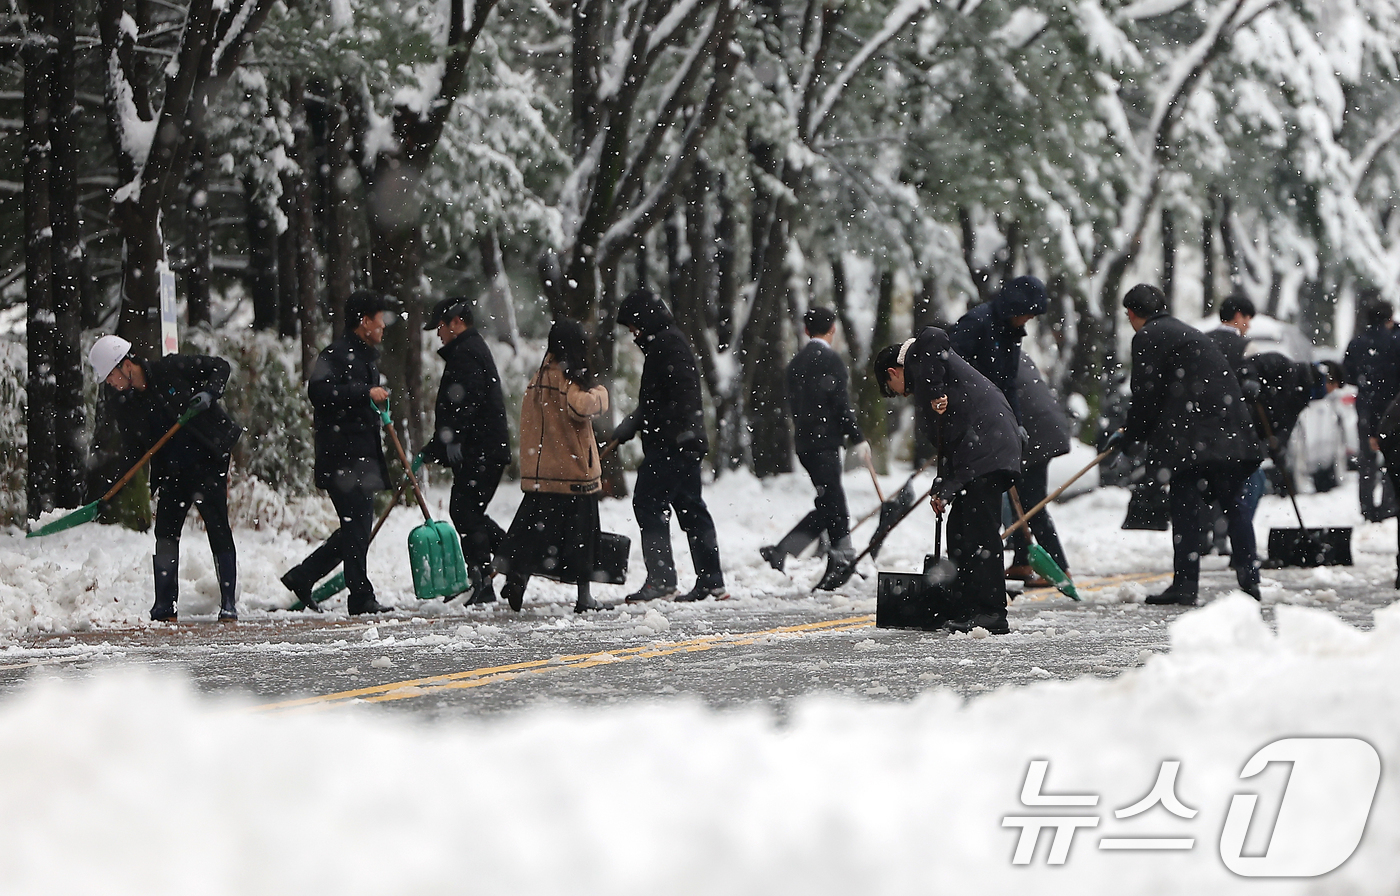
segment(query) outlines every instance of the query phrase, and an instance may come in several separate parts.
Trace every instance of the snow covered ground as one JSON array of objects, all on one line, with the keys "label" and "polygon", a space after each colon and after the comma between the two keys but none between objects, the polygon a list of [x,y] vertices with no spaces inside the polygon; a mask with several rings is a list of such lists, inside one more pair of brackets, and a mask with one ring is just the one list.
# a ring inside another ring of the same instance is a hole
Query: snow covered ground
[{"label": "snow covered ground", "polygon": [[[1356,525],[1357,568],[1265,575],[1265,607],[1236,594],[1179,617],[1166,654],[1142,651],[1142,665],[1112,677],[1020,683],[968,698],[947,674],[930,678],[916,662],[921,643],[948,668],[976,676],[981,665],[1034,656],[1065,612],[1014,611],[1016,634],[991,642],[845,634],[846,654],[900,654],[886,673],[920,679],[913,700],[878,701],[818,693],[791,700],[780,716],[756,702],[717,712],[694,697],[635,698],[613,705],[548,702],[478,720],[385,713],[357,703],[310,714],[249,712],[248,699],[205,694],[179,675],[157,675],[135,654],[80,674],[39,673],[0,700],[0,790],[12,811],[0,813],[0,892],[9,893],[739,893],[1393,893],[1400,876],[1400,812],[1392,772],[1400,763],[1400,611],[1389,607],[1354,628],[1341,621],[1337,590],[1388,588],[1395,548],[1395,524],[1361,525],[1352,487],[1301,500],[1309,524]],[[789,615],[829,620],[873,611],[873,579],[855,579],[841,594],[808,596],[823,562],[797,561],[791,579],[762,565],[756,546],[773,541],[810,505],[811,485],[798,475],[762,482],[734,473],[707,489],[734,601],[694,606],[668,604],[582,619],[570,615],[571,588],[537,582],[519,619],[500,606],[466,609],[413,599],[403,545],[416,513],[400,508],[371,551],[371,573],[384,599],[460,631],[541,656],[679,637],[679,630]],[[141,625],[150,602],[149,536],[93,525],[42,540],[0,535],[0,664],[35,657],[37,635]],[[245,616],[273,620],[291,599],[275,580],[332,521],[320,504],[283,508],[271,495],[238,495]],[[1077,577],[1169,570],[1167,534],[1119,531],[1127,495],[1102,488],[1054,508]],[[1260,794],[1245,856],[1322,855],[1355,824],[1369,749],[1378,752],[1382,779],[1360,845],[1340,868],[1316,879],[1246,879],[1229,870],[1225,820],[1236,794]],[[202,531],[186,530],[182,612],[208,617],[217,594]],[[1054,831],[1043,831],[1028,864],[1015,865],[1022,816],[1084,816],[1063,864],[1048,865]],[[1075,624],[1091,630],[1094,614],[1131,627],[1144,586],[1132,581],[1095,592]],[[931,545],[931,513],[924,510],[889,540],[880,567],[914,569]],[[1337,756],[1279,754],[1295,761],[1242,779],[1245,763],[1268,744],[1295,737],[1364,739],[1320,742]],[[1191,819],[1158,806],[1131,818],[1114,815],[1149,794],[1165,762],[1179,762],[1174,792]],[[1096,806],[1026,808],[1021,792],[1035,760],[1049,762],[1041,794],[1098,795]],[[340,650],[349,657],[435,655],[451,637],[432,635],[396,646]],[[1190,850],[1126,851],[1102,849],[1103,838],[1190,838]],[[627,502],[604,502],[604,527],[636,536]],[[876,503],[867,477],[846,477],[855,518]],[[1257,528],[1294,524],[1286,501],[1266,497]],[[519,490],[505,482],[492,511],[503,522],[519,501]],[[765,673],[753,654],[735,654],[736,676]],[[299,662],[278,647],[261,662]],[[640,554],[633,550],[632,586],[641,580]]]}]

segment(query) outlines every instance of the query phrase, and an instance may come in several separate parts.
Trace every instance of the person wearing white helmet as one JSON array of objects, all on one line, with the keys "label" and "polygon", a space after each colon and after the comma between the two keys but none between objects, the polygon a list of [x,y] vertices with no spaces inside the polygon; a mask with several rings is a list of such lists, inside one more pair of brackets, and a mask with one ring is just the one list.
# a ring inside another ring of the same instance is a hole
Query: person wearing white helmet
[{"label": "person wearing white helmet", "polygon": [[243,431],[218,403],[230,374],[230,364],[221,358],[198,355],[171,355],[147,362],[133,356],[131,342],[109,334],[98,339],[88,354],[95,377],[117,392],[115,417],[129,462],[133,463],[171,429],[184,412],[195,405],[201,409],[150,461],[151,486],[157,497],[153,565],[155,600],[150,612],[151,620],[173,622],[177,619],[179,540],[190,505],[196,506],[205,525],[214,559],[220,588],[219,620],[236,621],[237,559],[227,508],[227,492],[230,452]]}]

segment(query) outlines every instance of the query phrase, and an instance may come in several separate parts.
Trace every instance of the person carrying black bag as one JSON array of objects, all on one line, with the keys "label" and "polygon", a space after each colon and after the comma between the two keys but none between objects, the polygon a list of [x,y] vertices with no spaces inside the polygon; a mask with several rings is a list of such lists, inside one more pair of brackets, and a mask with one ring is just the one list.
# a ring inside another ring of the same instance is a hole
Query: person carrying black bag
[{"label": "person carrying black bag", "polygon": [[118,392],[116,417],[124,449],[133,459],[142,455],[162,437],[192,405],[202,408],[150,461],[151,489],[159,496],[154,520],[156,542],[153,563],[155,601],[149,614],[152,621],[177,621],[179,540],[191,504],[198,508],[209,538],[220,589],[220,621],[237,621],[237,562],[235,545],[228,517],[227,497],[230,451],[243,432],[218,403],[231,372],[228,362],[218,357],[172,354],[147,363],[133,357],[129,341],[110,335],[99,338],[88,356],[97,379]]},{"label": "person carrying black bag", "polygon": [[581,324],[563,319],[551,327],[546,358],[527,388],[521,411],[521,486],[525,495],[494,562],[496,569],[508,578],[501,591],[513,611],[520,611],[530,576],[541,575],[577,584],[576,614],[608,608],[591,597],[590,590],[600,530],[598,502],[601,489],[601,459],[590,422],[608,410],[610,396],[589,369],[586,336]]},{"label": "person carrying black bag", "polygon": [[471,586],[463,604],[489,603],[495,600],[489,564],[505,533],[486,513],[510,458],[509,437],[500,378],[490,351],[474,324],[469,300],[462,298],[445,298],[436,304],[423,329],[436,331],[443,345],[438,354],[446,361],[436,399],[433,436],[421,453],[422,458],[450,468],[454,478],[448,510],[460,537]]},{"label": "person carrying black bag", "polygon": [[314,606],[311,595],[316,582],[342,564],[349,594],[348,610],[351,615],[387,612],[389,608],[379,604],[367,574],[367,553],[372,529],[374,494],[387,488],[388,474],[380,434],[381,419],[371,401],[384,405],[390,392],[380,385],[378,362],[389,298],[371,290],[357,290],[347,299],[345,309],[346,332],[321,351],[308,382],[308,393],[314,408],[315,484],[328,492],[340,522],[340,528],[300,564],[282,576],[281,582],[305,605]]},{"label": "person carrying black bag", "polygon": [[645,358],[641,379],[638,408],[614,431],[614,440],[620,445],[641,434],[645,459],[637,474],[633,501],[648,575],[643,588],[627,597],[628,602],[643,602],[677,595],[677,579],[670,539],[670,514],[674,508],[682,531],[686,532],[697,577],[695,588],[675,599],[685,601],[727,598],[714,523],[702,497],[701,467],[707,448],[699,373],[694,353],[663,302],[649,290],[639,288],[626,298],[618,310],[617,325],[628,327]]}]

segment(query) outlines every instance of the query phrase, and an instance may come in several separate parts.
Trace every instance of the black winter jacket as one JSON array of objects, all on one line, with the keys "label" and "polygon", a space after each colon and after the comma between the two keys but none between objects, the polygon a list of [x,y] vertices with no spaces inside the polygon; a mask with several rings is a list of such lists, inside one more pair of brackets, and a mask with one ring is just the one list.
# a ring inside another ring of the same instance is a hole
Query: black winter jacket
[{"label": "black winter jacket", "polygon": [[502,389],[497,368],[485,342],[477,329],[470,328],[442,347],[438,353],[446,362],[436,399],[433,436],[424,450],[424,456],[434,462],[446,465],[445,447],[450,444],[461,444],[464,465],[476,466],[483,463],[506,464],[510,461],[509,437]]},{"label": "black winter jacket", "polygon": [[1149,463],[1174,471],[1234,462],[1259,462],[1262,456],[1238,379],[1212,340],[1198,329],[1164,313],[1150,318],[1132,340],[1131,401],[1125,430],[1128,442],[1147,445]]},{"label": "black winter jacket", "polygon": [[1239,334],[1235,329],[1223,325],[1206,333],[1224,357],[1230,370],[1242,381],[1247,373],[1245,361],[1245,353],[1249,343],[1247,339]]},{"label": "black winter jacket", "polygon": [[381,490],[386,487],[388,476],[380,435],[381,419],[371,405],[370,390],[381,384],[377,363],[380,353],[353,333],[348,331],[321,351],[308,383],[308,393],[314,408],[315,481],[318,488]]},{"label": "black winter jacket", "polygon": [[1023,468],[1027,470],[1050,462],[1053,458],[1069,453],[1071,445],[1071,427],[1069,418],[1058,400],[1029,357],[1022,353],[1017,379],[1017,392],[1020,398],[1021,424],[1028,434],[1022,456]]},{"label": "black winter jacket", "polygon": [[[1305,362],[1295,362],[1278,352],[1266,352],[1246,358],[1243,363],[1244,381],[1257,384],[1258,403],[1265,413],[1280,448],[1286,447],[1299,418],[1313,398],[1325,395],[1316,368]],[[1259,418],[1258,411],[1250,401],[1251,420],[1255,426],[1258,437],[1267,445],[1268,431]]]},{"label": "black winter jacket", "polygon": [[853,444],[865,441],[849,401],[848,388],[848,372],[839,354],[823,340],[813,338],[795,355],[786,372],[787,400],[795,422],[795,442],[798,453],[838,450],[846,437],[850,437]]},{"label": "black winter jacket", "polygon": [[132,464],[156,443],[178,420],[198,392],[208,392],[217,400],[211,407],[195,416],[151,459],[151,484],[157,488],[177,477],[202,477],[227,473],[231,449],[243,432],[217,401],[222,395],[231,371],[229,363],[218,357],[175,354],[148,362],[140,362],[148,387],[144,390],[131,389],[117,394],[117,420],[127,458]]},{"label": "black winter jacket", "polygon": [[1377,425],[1382,414],[1400,390],[1400,339],[1393,330],[1385,327],[1368,327],[1351,340],[1345,353],[1344,364],[1347,382],[1357,386],[1356,410],[1358,417],[1358,434],[1364,444],[1367,439],[1377,436]]},{"label": "black winter jacket", "polygon": [[918,336],[905,355],[905,386],[920,408],[928,408],[933,400],[946,395],[949,409],[942,415],[930,411],[917,417],[924,422],[931,443],[942,444],[941,484],[938,495],[949,500],[975,478],[1001,471],[1017,476],[1021,471],[1021,442],[1017,425],[1005,395],[988,379],[952,350],[948,333],[930,326]]},{"label": "black winter jacket", "polygon": [[637,343],[645,356],[640,386],[638,407],[631,416],[638,422],[644,451],[648,454],[673,455],[679,454],[699,459],[704,457],[708,450],[704,421],[700,379],[695,354],[661,299],[653,295],[635,293],[623,301],[617,316],[618,325],[638,327]]},{"label": "black winter jacket", "polygon": [[1024,329],[1012,326],[1011,317],[1044,313],[1048,307],[1048,298],[1043,284],[1034,277],[1022,277],[1009,282],[994,298],[968,311],[957,323],[949,335],[953,349],[972,366],[1002,391],[1019,420],[1020,412],[1016,383]]}]

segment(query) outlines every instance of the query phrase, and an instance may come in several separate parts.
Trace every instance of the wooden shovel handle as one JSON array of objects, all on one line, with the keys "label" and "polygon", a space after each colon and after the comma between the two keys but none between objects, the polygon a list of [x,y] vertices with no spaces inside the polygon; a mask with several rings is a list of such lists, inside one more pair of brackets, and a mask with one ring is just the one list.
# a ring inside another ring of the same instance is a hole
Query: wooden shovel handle
[{"label": "wooden shovel handle", "polygon": [[176,422],[140,459],[126,474],[122,477],[99,499],[99,503],[104,504],[109,501],[127,485],[161,448],[165,446],[182,427],[189,420],[199,413],[199,409],[189,408]]},{"label": "wooden shovel handle", "polygon": [[[426,521],[431,522],[432,517],[415,477],[411,473],[411,465],[391,420],[386,419],[383,424],[390,437],[399,458],[408,476],[418,503]],[[387,417],[387,412],[380,410],[378,404],[371,399],[371,403],[380,414]]]},{"label": "wooden shovel handle", "polygon": [[1028,520],[1037,514],[1063,493],[1072,485],[1114,452],[1115,448],[1101,453],[1091,462],[1048,496],[1037,504],[1017,522],[1000,534],[1003,541],[1017,530],[1028,526]]}]

